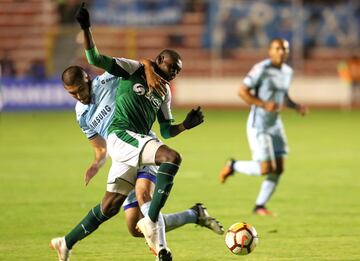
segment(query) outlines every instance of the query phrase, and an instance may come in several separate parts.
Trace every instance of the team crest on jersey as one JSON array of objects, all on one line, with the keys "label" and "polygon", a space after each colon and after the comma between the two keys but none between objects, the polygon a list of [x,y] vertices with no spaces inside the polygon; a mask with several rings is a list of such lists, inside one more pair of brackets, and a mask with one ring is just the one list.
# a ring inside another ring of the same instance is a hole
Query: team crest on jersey
[{"label": "team crest on jersey", "polygon": [[142,84],[138,83],[134,85],[133,86],[133,90],[136,94],[140,96],[145,94],[145,88]]},{"label": "team crest on jersey", "polygon": [[160,108],[162,101],[158,98],[153,95],[154,94],[148,93],[145,96],[151,103],[156,109],[157,111]]}]

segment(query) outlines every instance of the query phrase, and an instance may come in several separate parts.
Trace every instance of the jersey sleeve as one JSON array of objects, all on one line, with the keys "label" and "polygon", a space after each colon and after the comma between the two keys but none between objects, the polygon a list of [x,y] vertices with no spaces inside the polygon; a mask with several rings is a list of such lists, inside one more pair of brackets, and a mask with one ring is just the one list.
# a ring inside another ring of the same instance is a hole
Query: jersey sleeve
[{"label": "jersey sleeve", "polygon": [[163,102],[157,114],[158,121],[160,125],[160,128],[161,136],[166,139],[171,137],[170,130],[172,121],[173,123],[174,121],[171,111],[171,94],[169,86],[167,86],[167,93]]},{"label": "jersey sleeve", "polygon": [[86,125],[82,125],[81,122],[78,122],[80,127],[82,131],[86,136],[89,140],[90,140],[95,137],[98,133],[92,129],[90,128]]},{"label": "jersey sleeve", "polygon": [[159,123],[166,122],[172,122],[174,121],[171,110],[171,93],[169,85],[167,85],[167,92],[162,103],[157,115]]},{"label": "jersey sleeve", "polygon": [[86,50],[85,51],[85,52],[88,63],[95,66],[103,69],[108,72],[110,71],[113,63],[113,61],[112,57],[109,57],[105,55],[100,54],[96,46],[90,49]]},{"label": "jersey sleeve", "polygon": [[86,136],[89,139],[91,139],[95,137],[98,133],[93,129],[89,127],[86,120],[83,115],[84,115],[84,113],[78,110],[76,110],[76,119],[81,130]]},{"label": "jersey sleeve", "polygon": [[249,88],[252,89],[256,88],[256,87],[258,84],[264,71],[264,67],[260,64],[255,64],[246,76],[243,81],[244,85]]},{"label": "jersey sleeve", "polygon": [[126,79],[142,66],[140,62],[128,59],[122,58],[116,58],[107,56],[99,53],[98,48],[97,50],[96,46],[91,49],[85,51],[88,63],[95,66],[103,69],[112,75]]},{"label": "jersey sleeve", "polygon": [[131,75],[135,72],[141,67],[144,66],[139,62],[134,60],[123,58],[115,58],[116,65],[120,67],[130,75]]}]

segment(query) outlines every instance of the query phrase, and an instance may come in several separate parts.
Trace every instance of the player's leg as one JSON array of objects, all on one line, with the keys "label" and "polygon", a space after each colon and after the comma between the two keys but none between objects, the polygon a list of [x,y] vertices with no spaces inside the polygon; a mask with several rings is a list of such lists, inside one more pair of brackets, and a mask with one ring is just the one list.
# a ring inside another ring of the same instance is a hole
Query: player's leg
[{"label": "player's leg", "polygon": [[140,210],[138,202],[136,198],[135,190],[132,190],[129,194],[124,203],[123,202],[123,207],[126,221],[129,233],[133,236],[136,237],[143,237],[143,235],[136,227],[137,223],[143,216]]},{"label": "player's leg", "polygon": [[257,135],[257,147],[253,151],[253,158],[260,161],[261,167],[264,172],[266,176],[265,180],[262,182],[259,193],[257,197],[254,209],[254,213],[261,215],[272,215],[266,208],[266,204],[270,198],[276,187],[275,172],[276,166],[275,155],[274,151],[272,138],[270,134],[264,132]]},{"label": "player's leg", "polygon": [[[186,210],[174,213],[166,214],[162,214],[165,224],[165,231],[167,232],[180,227],[186,224],[196,224],[200,226],[205,227],[213,231],[218,234],[223,234],[223,227],[220,222],[211,216],[210,216],[205,207],[202,203],[198,203]],[[136,198],[138,199],[140,205],[144,216],[147,215],[148,208],[156,181],[156,174],[159,167],[153,166],[147,166],[138,172],[138,177],[136,185],[137,194]],[[130,193],[129,195],[126,201],[130,198]],[[137,182],[141,180],[141,183]]]},{"label": "player's leg", "polygon": [[[219,174],[219,179],[221,183],[225,183],[228,178],[236,172],[247,175],[256,176],[260,176],[266,173],[266,168],[265,164],[261,164],[261,161],[255,160],[253,156],[253,160],[236,160],[232,158],[227,161],[225,165],[221,170]],[[248,123],[247,126],[247,135],[250,148],[254,156],[254,151],[259,151],[258,134],[259,134],[257,129],[252,127],[252,125]]]},{"label": "player's leg", "polygon": [[196,224],[200,226],[205,227],[211,230],[217,234],[222,235],[224,231],[222,224],[217,220],[214,217],[210,216],[205,206],[201,203],[197,203],[187,210],[169,214],[162,214],[165,222],[165,226],[166,232],[176,229],[186,224]]},{"label": "player's leg", "polygon": [[106,191],[103,199],[101,204],[99,204],[90,210],[88,214],[84,218],[78,225],[74,227],[72,231],[65,236],[65,241],[68,249],[72,249],[73,246],[80,240],[91,234],[93,232],[104,222],[112,217],[118,213],[122,204],[126,197],[127,196],[122,194]]},{"label": "player's leg", "polygon": [[165,145],[160,141],[150,136],[142,135],[129,131],[126,131],[115,134],[110,134],[108,137],[108,152],[111,156],[113,160],[115,159],[134,167],[148,165],[159,165],[159,169],[157,173],[157,181],[154,196],[149,211],[149,217],[154,223],[157,222],[158,215],[163,205],[164,205],[172,187],[174,177],[178,170],[181,161],[181,157],[179,153]]},{"label": "player's leg", "polygon": [[[93,232],[104,222],[119,212],[121,206],[129,192],[135,186],[135,177],[136,169],[130,167],[123,164],[118,164],[114,162],[113,163],[108,176],[108,181],[107,190],[103,198],[101,203],[92,208],[79,224],[74,227],[68,234],[63,237],[55,238],[51,240],[50,245],[53,249],[57,251],[60,260],[65,261],[69,260],[70,252],[74,245],[79,241],[88,236]],[[121,175],[121,179],[117,178]]]},{"label": "player's leg", "polygon": [[[164,206],[173,185],[173,180],[178,170],[182,160],[180,154],[174,150],[164,144],[156,149],[155,159],[155,163],[159,166],[158,171],[156,175],[157,179],[154,192],[149,210],[149,215],[150,219],[154,222],[156,221],[160,211],[163,206]],[[148,147],[146,145],[144,152]]]},{"label": "player's leg", "polygon": [[106,192],[104,197],[102,203],[97,205],[89,211],[87,215],[64,237],[55,238],[51,240],[50,245],[53,249],[57,251],[60,260],[65,261],[69,260],[71,250],[76,243],[84,238],[88,236],[98,228],[102,223],[106,221],[113,216],[117,214],[120,208],[123,201],[125,200],[126,196],[118,193],[114,193]]},{"label": "player's leg", "polygon": [[[149,208],[150,210],[151,201],[156,181],[156,174],[159,169],[155,166],[147,166],[142,169],[138,171],[136,184],[135,189],[136,193],[136,197],[138,201],[139,207],[143,216],[148,216]],[[157,240],[147,240],[147,243],[153,253],[158,256],[158,259],[163,260],[171,260],[172,257],[170,249],[168,249],[166,240],[165,229],[165,225],[163,217],[160,211],[156,227]],[[139,229],[144,233],[145,237],[152,237],[151,233],[147,233],[147,229],[144,223],[146,219],[142,219],[138,224]],[[163,252],[162,249],[166,249]],[[162,256],[160,258],[160,252]],[[150,219],[147,221],[151,221]]]},{"label": "player's leg", "polygon": [[[266,172],[266,178],[263,182],[261,186],[260,191],[256,200],[256,204],[254,210],[255,213],[261,215],[271,215],[272,213],[266,209],[266,205],[275,191],[277,187],[279,180],[284,168],[284,155],[286,155],[288,151],[285,133],[281,121],[276,126],[269,130],[269,134],[260,136],[259,140],[259,152],[258,157],[267,161],[267,164],[263,163],[264,165],[264,169]],[[269,159],[271,160],[271,164],[269,163]]]},{"label": "player's leg", "polygon": [[138,222],[138,226],[142,231],[149,246],[159,246],[159,233],[163,228],[161,224],[164,221],[159,219],[159,214],[161,209],[164,205],[171,190],[174,177],[178,170],[181,160],[180,154],[157,140],[150,140],[145,146],[141,155],[141,165],[160,165],[156,174],[157,182],[156,180],[155,190],[151,202],[148,206],[148,214],[143,219]]}]

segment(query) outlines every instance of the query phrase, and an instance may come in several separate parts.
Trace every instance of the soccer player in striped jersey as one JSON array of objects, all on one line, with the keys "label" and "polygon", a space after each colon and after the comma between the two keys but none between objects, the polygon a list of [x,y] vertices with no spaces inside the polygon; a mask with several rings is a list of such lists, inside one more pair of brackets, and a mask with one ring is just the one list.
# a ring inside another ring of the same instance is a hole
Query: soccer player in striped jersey
[{"label": "soccer player in striped jersey", "polygon": [[263,182],[253,210],[257,215],[274,215],[266,208],[266,204],[275,190],[279,181],[280,177],[284,170],[284,156],[288,153],[288,148],[284,129],[280,114],[282,107],[286,106],[295,110],[302,115],[307,114],[307,107],[303,105],[296,103],[290,98],[288,92],[293,74],[292,68],[284,63],[289,53],[289,42],[283,39],[275,39],[270,42],[268,50],[269,59],[266,59],[254,65],[243,81],[239,91],[239,95],[251,108],[247,123],[247,132],[248,140],[252,153],[253,161],[247,161],[230,159],[219,173],[219,178],[221,183],[225,182],[229,176],[237,172],[248,175],[259,176],[267,176]]}]

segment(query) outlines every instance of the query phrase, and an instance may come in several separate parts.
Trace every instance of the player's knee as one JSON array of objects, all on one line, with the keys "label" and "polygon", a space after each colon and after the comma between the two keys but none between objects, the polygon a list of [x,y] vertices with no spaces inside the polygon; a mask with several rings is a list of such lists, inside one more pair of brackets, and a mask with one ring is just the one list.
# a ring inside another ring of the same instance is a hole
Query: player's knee
[{"label": "player's knee", "polygon": [[273,168],[272,164],[262,164],[261,167],[261,174],[263,175],[267,175],[274,172],[274,168]]},{"label": "player's knee", "polygon": [[276,183],[279,181],[280,175],[279,175],[275,173],[272,173],[268,174],[266,179],[270,181],[272,181]]},{"label": "player's knee", "polygon": [[136,197],[140,205],[142,205],[147,202],[151,201],[152,197],[152,194],[151,196],[150,191],[146,190],[139,190],[141,191],[136,191]]},{"label": "player's knee", "polygon": [[120,210],[125,198],[125,196],[118,194],[119,195],[114,195],[111,197],[104,200],[103,199],[102,206],[102,211],[104,215],[108,217],[112,217],[116,215]]},{"label": "player's knee", "polygon": [[103,206],[103,209],[102,210],[104,215],[108,217],[112,217],[116,215],[120,210],[121,204],[120,206],[113,204],[109,205]]},{"label": "player's knee", "polygon": [[178,154],[178,152],[174,150],[170,150],[165,157],[166,157],[165,162],[169,162],[179,165],[181,164],[182,158],[180,154],[179,152]]},{"label": "player's knee", "polygon": [[277,175],[281,175],[284,171],[284,168],[282,167],[277,167],[275,172]]}]

